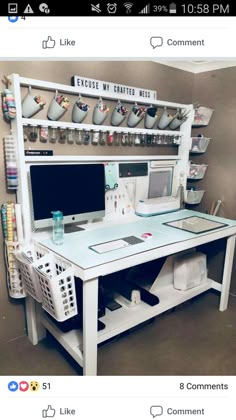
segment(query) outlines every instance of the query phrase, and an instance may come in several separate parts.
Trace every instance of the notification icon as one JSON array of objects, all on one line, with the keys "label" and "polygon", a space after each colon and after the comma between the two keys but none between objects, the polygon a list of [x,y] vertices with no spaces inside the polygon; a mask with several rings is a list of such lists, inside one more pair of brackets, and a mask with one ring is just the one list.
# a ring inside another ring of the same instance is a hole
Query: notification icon
[{"label": "notification icon", "polygon": [[29,388],[29,384],[25,381],[21,381],[19,384],[19,390],[23,392],[26,392]]}]

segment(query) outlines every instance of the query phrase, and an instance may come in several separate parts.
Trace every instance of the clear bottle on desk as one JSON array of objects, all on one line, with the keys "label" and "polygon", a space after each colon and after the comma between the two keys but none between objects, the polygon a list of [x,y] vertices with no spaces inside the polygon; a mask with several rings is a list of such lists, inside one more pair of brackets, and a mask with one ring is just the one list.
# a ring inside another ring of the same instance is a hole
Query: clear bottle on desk
[{"label": "clear bottle on desk", "polygon": [[52,217],[53,229],[53,237],[52,239],[54,244],[60,245],[63,244],[64,238],[64,230],[63,213],[60,211],[52,211],[53,219]]}]

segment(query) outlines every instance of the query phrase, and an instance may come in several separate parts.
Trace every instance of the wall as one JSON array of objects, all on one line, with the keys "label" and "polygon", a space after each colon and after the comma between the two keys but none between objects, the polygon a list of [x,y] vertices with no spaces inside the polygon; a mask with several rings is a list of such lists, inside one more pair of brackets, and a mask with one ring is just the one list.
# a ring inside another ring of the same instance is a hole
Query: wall
[{"label": "wall", "polygon": [[[205,189],[206,191],[202,201],[200,205],[195,207],[197,210],[205,212],[210,209],[212,201],[220,199],[222,202],[218,215],[223,217],[236,219],[236,190],[234,185],[236,174],[235,158],[236,154],[235,126],[236,108],[236,67],[232,67],[225,69],[210,71],[195,75],[194,79],[193,96],[193,103],[200,103],[201,105],[213,108],[214,112],[208,127],[192,130],[195,135],[202,133],[204,136],[212,138],[206,153],[202,155],[194,156],[192,160],[197,163],[205,163],[209,165],[207,171],[203,180],[194,182],[198,189]],[[219,254],[215,262],[213,270],[215,274],[221,272],[222,253],[219,249]],[[236,290],[236,258],[235,260],[232,279],[232,290]]]},{"label": "wall", "polygon": [[[0,77],[14,73],[20,74],[21,76],[61,83],[70,85],[71,76],[76,75],[110,81],[148,89],[157,90],[158,99],[182,103],[192,103],[193,75],[187,72],[158,64],[150,62],[71,62],[42,62],[38,61],[32,62],[2,62],[0,65]],[[2,251],[0,257],[0,344],[24,334],[24,303],[9,300],[6,287],[4,265]],[[0,149],[0,203],[14,200],[14,195],[5,193],[5,179],[3,159],[3,148]],[[0,115],[0,132],[2,139],[9,131],[9,127],[2,119]]]}]

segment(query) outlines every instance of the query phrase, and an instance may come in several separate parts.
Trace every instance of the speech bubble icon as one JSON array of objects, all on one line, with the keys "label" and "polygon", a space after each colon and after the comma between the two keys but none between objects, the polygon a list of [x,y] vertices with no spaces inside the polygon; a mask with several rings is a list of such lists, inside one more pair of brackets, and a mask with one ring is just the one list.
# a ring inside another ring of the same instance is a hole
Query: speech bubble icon
[{"label": "speech bubble icon", "polygon": [[151,37],[150,39],[150,43],[154,50],[157,47],[161,47],[163,44],[163,38],[159,36],[154,36],[156,37]]},{"label": "speech bubble icon", "polygon": [[150,408],[150,412],[153,418],[158,417],[156,416],[161,416],[163,413],[163,407],[161,406],[151,406]]}]

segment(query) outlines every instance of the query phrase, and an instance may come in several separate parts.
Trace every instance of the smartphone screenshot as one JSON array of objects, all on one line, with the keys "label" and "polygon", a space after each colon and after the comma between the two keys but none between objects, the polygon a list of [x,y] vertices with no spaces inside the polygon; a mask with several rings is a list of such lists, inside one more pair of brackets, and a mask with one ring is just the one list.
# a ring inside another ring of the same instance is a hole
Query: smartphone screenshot
[{"label": "smartphone screenshot", "polygon": [[147,420],[178,419],[231,420],[235,418],[234,398],[236,387],[236,282],[235,259],[236,219],[234,188],[236,145],[234,128],[236,112],[236,52],[234,47],[236,14],[234,2],[165,1],[121,2],[110,3],[105,1],[80,3],[2,2],[0,6],[0,69],[1,91],[0,131],[2,140],[0,198],[1,217],[0,290],[0,362],[1,416],[6,420],[18,417],[28,420],[52,419]]}]

